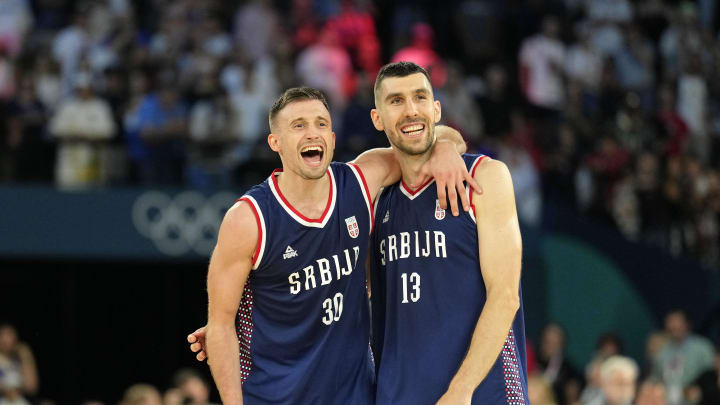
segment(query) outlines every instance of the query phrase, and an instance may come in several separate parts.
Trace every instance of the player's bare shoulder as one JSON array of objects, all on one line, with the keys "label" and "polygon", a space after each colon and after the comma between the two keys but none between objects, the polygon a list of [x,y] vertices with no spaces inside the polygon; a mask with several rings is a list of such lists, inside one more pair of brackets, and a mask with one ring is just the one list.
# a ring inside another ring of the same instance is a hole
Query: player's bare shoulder
[{"label": "player's bare shoulder", "polygon": [[478,164],[477,171],[476,169],[473,176],[476,181],[480,182],[484,190],[485,183],[497,184],[496,185],[508,182],[511,184],[511,176],[508,168],[502,161],[496,160],[486,156]]},{"label": "player's bare shoulder", "polygon": [[[473,177],[483,189],[483,194],[473,193],[473,205],[477,208],[475,213],[478,220],[481,216],[480,211],[489,214],[495,215],[505,211],[509,214],[515,214],[515,203],[513,185],[510,172],[506,164],[498,160],[485,157],[479,164],[473,175]],[[487,214],[483,217],[487,218]]]},{"label": "player's bare shoulder", "polygon": [[218,235],[218,240],[216,251],[219,250],[226,254],[233,254],[251,255],[255,251],[259,235],[257,214],[251,203],[241,198],[227,211],[222,221]]}]

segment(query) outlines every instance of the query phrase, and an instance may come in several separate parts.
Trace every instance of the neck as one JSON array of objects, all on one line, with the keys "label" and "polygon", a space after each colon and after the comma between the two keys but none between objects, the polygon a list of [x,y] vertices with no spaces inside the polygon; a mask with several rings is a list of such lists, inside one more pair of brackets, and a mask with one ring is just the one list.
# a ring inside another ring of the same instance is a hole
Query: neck
[{"label": "neck", "polygon": [[327,173],[322,177],[318,179],[307,179],[302,177],[291,171],[283,170],[278,176],[278,186],[283,195],[287,199],[294,205],[299,205],[300,201],[306,202],[310,205],[320,204],[324,208],[327,201],[329,190],[329,177]]},{"label": "neck", "polygon": [[393,147],[396,159],[401,167],[402,179],[406,185],[414,185],[414,189],[422,185],[417,183],[420,181],[420,171],[423,165],[430,159],[432,148],[420,155],[408,155],[399,151]]}]

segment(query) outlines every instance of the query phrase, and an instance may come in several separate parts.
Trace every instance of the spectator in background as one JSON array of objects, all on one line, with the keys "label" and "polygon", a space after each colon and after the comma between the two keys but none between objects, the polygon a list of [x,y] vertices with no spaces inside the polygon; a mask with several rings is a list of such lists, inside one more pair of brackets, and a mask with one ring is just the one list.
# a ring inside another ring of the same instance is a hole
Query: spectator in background
[{"label": "spectator in background", "polygon": [[708,340],[703,337],[691,333],[690,324],[685,313],[679,309],[667,313],[665,320],[665,329],[671,339],[659,353],[653,369],[653,377],[664,383],[666,388],[668,405],[679,405],[683,403],[683,394],[685,389],[703,373],[712,367],[715,354],[712,346]]},{"label": "spectator in background", "polygon": [[565,72],[570,80],[574,80],[582,84],[584,90],[595,94],[599,88],[602,73],[603,61],[603,56],[599,50],[595,49],[590,39],[590,33],[588,24],[576,24],[575,32],[578,40],[568,48],[564,65]]},{"label": "spectator in background", "polygon": [[654,79],[654,60],[655,56],[653,46],[636,25],[630,24],[625,28],[623,33],[624,37],[623,45],[614,54],[615,65],[617,69],[617,77],[620,84],[624,89],[636,92],[640,95],[641,103],[642,107],[647,110],[651,108],[652,102]]},{"label": "spectator in background", "polygon": [[610,357],[622,354],[622,342],[617,334],[611,333],[605,333],[598,338],[596,345],[596,349],[593,358],[587,366],[585,370],[586,384],[581,394],[580,401],[581,404],[591,404],[602,400],[603,396],[602,386],[601,369],[604,362]]},{"label": "spectator in background", "polygon": [[[11,396],[17,398],[24,396],[31,398],[37,394],[39,386],[38,375],[34,356],[29,346],[25,343],[19,340],[15,327],[7,323],[0,323],[0,392],[4,388],[6,396],[8,391],[12,392]],[[24,402],[15,402],[19,404]]]},{"label": "spectator in background", "polygon": [[602,391],[602,396],[583,405],[632,405],[635,396],[638,373],[638,368],[635,362],[630,358],[618,355],[610,357],[603,362],[599,369]]},{"label": "spectator in background", "polygon": [[185,153],[185,141],[187,137],[187,124],[186,119],[187,109],[179,94],[172,79],[172,72],[166,71],[160,74],[158,89],[144,96],[137,107],[126,119],[126,133],[130,156],[140,183],[145,185],[172,184],[180,184],[181,176],[183,172]]},{"label": "spectator in background", "polygon": [[579,395],[582,382],[580,375],[565,357],[566,334],[563,328],[559,325],[555,323],[550,323],[544,327],[541,337],[540,348],[538,354],[538,358],[539,370],[547,381],[551,383],[558,405],[572,405],[579,399]]},{"label": "spectator in background", "polygon": [[391,62],[408,61],[413,62],[422,67],[428,72],[433,88],[439,88],[443,87],[447,78],[446,66],[444,62],[434,49],[434,32],[432,27],[428,23],[421,22],[415,24],[412,28],[411,39],[411,43],[407,46],[398,50],[391,58]]},{"label": "spectator in background", "polygon": [[56,163],[56,183],[59,187],[68,188],[76,188],[104,184],[107,171],[104,158],[106,142],[115,135],[116,129],[111,110],[106,101],[95,96],[91,86],[89,74],[77,74],[75,83],[76,93],[74,97],[62,101],[57,111],[50,121],[49,132],[59,140],[58,153]]},{"label": "spectator in background", "polygon": [[668,216],[666,206],[662,197],[660,171],[660,164],[656,155],[646,151],[637,156],[635,167],[634,180],[635,191],[640,215],[640,230],[642,239],[649,244],[657,246],[666,246],[666,236],[668,224]]},{"label": "spectator in background", "polygon": [[542,375],[537,374],[533,374],[528,377],[528,393],[529,403],[533,405],[556,405],[555,397],[551,385]]},{"label": "spectator in background", "polygon": [[14,178],[21,182],[50,182],[52,178],[53,163],[55,159],[53,146],[46,137],[45,126],[48,115],[46,108],[36,96],[34,84],[30,75],[21,79],[17,97],[8,106],[7,132],[9,145],[14,151]]},{"label": "spectator in background", "polygon": [[174,385],[178,388],[183,399],[182,402],[185,405],[215,405],[209,402],[209,398],[210,390],[208,384],[198,371],[186,368],[176,372],[173,378]]},{"label": "spectator in background", "polygon": [[46,53],[49,51],[40,49],[36,57],[32,73],[36,95],[48,111],[54,112],[62,99],[62,86],[60,73],[58,64]]},{"label": "spectator in background", "polygon": [[163,405],[161,394],[154,386],[147,384],[134,384],[127,389],[119,405]]},{"label": "spectator in background", "polygon": [[483,118],[480,110],[471,94],[464,83],[464,72],[462,67],[458,62],[452,61],[447,64],[447,79],[444,86],[436,91],[436,99],[442,103],[445,108],[443,118],[448,125],[458,130],[467,139],[474,144],[479,143],[483,130]]},{"label": "spectator in background", "polygon": [[560,20],[555,16],[548,16],[543,19],[541,32],[524,40],[519,51],[520,77],[520,84],[529,102],[538,109],[538,114],[542,117],[554,116],[563,105],[565,100],[565,90],[563,82],[563,70],[566,58],[566,52],[564,44],[559,40],[560,32]]},{"label": "spectator in background", "polygon": [[678,78],[677,102],[677,111],[687,125],[690,131],[690,150],[705,163],[709,163],[710,142],[707,125],[708,117],[707,109],[709,93],[706,80],[702,74],[702,62],[698,54],[694,54],[689,57],[687,65]]},{"label": "spectator in background", "polygon": [[361,72],[357,74],[357,89],[348,106],[344,112],[342,121],[343,125],[340,130],[336,132],[337,141],[334,155],[334,159],[338,161],[350,161],[365,151],[374,147],[387,147],[387,139],[380,135],[373,125],[371,120],[367,120],[368,111],[375,108],[373,93],[373,86],[368,77],[365,73]]},{"label": "spectator in background", "polygon": [[247,2],[236,11],[234,23],[234,38],[236,42],[247,54],[250,60],[259,60],[271,54],[271,49],[274,42],[278,39],[280,28],[279,18],[270,0],[252,0]]},{"label": "spectator in background", "polygon": [[665,79],[675,79],[684,69],[688,53],[699,52],[703,43],[697,22],[697,11],[695,6],[692,2],[686,1],[682,1],[673,9],[669,12],[670,24],[662,33],[658,47],[663,58],[663,67]]},{"label": "spectator in background", "polygon": [[660,382],[650,379],[645,381],[641,384],[635,401],[635,405],[666,405],[666,394],[664,385]]},{"label": "spectator in background", "polygon": [[27,34],[34,25],[34,18],[29,0],[2,0],[0,3],[0,42],[5,48],[7,53],[13,58],[19,54],[23,46]]},{"label": "spectator in background", "polygon": [[716,347],[714,367],[701,374],[691,385],[687,392],[687,398],[689,402],[699,405],[713,405],[720,404],[720,343]]},{"label": "spectator in background", "polygon": [[349,90],[348,85],[353,78],[353,70],[350,56],[346,49],[340,46],[340,41],[336,32],[325,27],[320,35],[318,42],[301,51],[297,58],[296,70],[298,77],[303,84],[321,90],[327,95],[330,106],[330,111],[333,111],[332,119],[334,124],[342,126],[341,117],[336,115],[344,110],[349,100]]},{"label": "spectator in background", "polygon": [[515,192],[518,218],[522,224],[536,227],[540,225],[542,210],[542,194],[538,171],[529,153],[518,143],[516,139],[508,139],[502,143],[498,151],[498,159],[505,163],[510,171],[514,190]]},{"label": "spectator in background", "polygon": [[328,29],[335,31],[343,47],[347,49],[350,54],[354,66],[370,77],[375,77],[381,67],[380,58],[380,44],[376,33],[375,24],[371,10],[373,6],[371,2],[364,0],[340,0],[341,8],[340,13],[328,19],[327,25]]},{"label": "spectator in background", "polygon": [[668,156],[677,156],[684,153],[686,149],[687,139],[689,136],[689,129],[683,118],[678,114],[674,88],[665,82],[658,87],[658,93],[657,97],[659,106],[658,107],[657,118],[661,127],[664,132],[665,144],[664,151]]},{"label": "spectator in background", "polygon": [[187,183],[193,188],[209,191],[229,189],[231,185],[231,171],[237,163],[235,156],[235,146],[242,138],[241,128],[237,114],[233,111],[230,100],[225,92],[219,92],[210,98],[197,101],[190,111],[189,129],[191,142],[188,149],[188,160],[186,170]]},{"label": "spectator in background", "polygon": [[186,11],[184,2],[175,2],[169,4],[161,9],[160,14],[159,29],[152,33],[149,45],[149,53],[152,58],[162,64],[174,64],[181,60],[191,30],[185,15]]},{"label": "spectator in background", "polygon": [[509,84],[507,70],[505,66],[498,64],[492,64],[486,69],[484,78],[486,86],[486,91],[478,98],[478,103],[484,123],[484,134],[491,138],[496,138],[504,135],[509,132],[511,124],[511,112],[518,103],[513,94]]},{"label": "spectator in background", "polygon": [[90,45],[90,39],[88,31],[88,15],[90,10],[87,5],[79,6],[73,17],[73,23],[62,30],[54,37],[52,48],[52,53],[55,60],[60,64],[61,72],[61,91],[62,97],[68,97],[73,93],[75,82],[74,76],[79,70],[81,61],[87,54],[88,49]]},{"label": "spectator in background", "polygon": [[11,100],[15,95],[15,69],[14,64],[8,53],[8,50],[4,44],[0,43],[0,103],[5,103]]}]

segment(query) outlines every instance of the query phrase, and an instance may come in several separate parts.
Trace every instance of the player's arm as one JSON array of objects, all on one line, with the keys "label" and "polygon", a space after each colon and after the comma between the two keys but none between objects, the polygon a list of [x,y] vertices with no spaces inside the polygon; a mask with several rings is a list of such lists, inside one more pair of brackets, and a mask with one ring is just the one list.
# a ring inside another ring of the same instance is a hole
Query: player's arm
[{"label": "player's arm", "polygon": [[481,163],[474,177],[487,192],[473,197],[477,225],[479,257],[482,275],[485,283],[487,299],[478,320],[465,358],[451,382],[447,391],[437,404],[470,404],[474,390],[485,378],[487,374],[496,361],[507,337],[520,304],[519,289],[521,266],[522,244],[517,215],[513,188],[510,174],[503,162],[487,159]]},{"label": "player's arm", "polygon": [[[449,127],[440,125],[435,128],[437,138],[431,154],[431,158],[423,167],[421,172],[422,176],[431,176],[435,177],[441,204],[445,205],[446,186],[450,197],[451,205],[454,215],[458,215],[457,202],[457,193],[461,195],[462,203],[465,210],[469,209],[469,203],[465,195],[463,181],[468,181],[479,193],[479,186],[472,180],[460,155],[466,152],[466,144],[459,132]],[[401,177],[401,169],[395,157],[395,151],[391,148],[376,148],[364,152],[352,162],[360,167],[367,181],[371,199],[375,199],[381,187],[396,183]]]},{"label": "player's arm", "polygon": [[208,273],[208,323],[206,329],[206,350],[208,354],[208,362],[223,404],[232,405],[242,404],[241,376],[239,358],[239,350],[235,328],[235,319],[242,295],[243,289],[252,267],[252,262],[258,238],[258,232],[255,218],[250,206],[244,202],[239,202],[228,211],[219,230],[218,241],[211,258]]}]

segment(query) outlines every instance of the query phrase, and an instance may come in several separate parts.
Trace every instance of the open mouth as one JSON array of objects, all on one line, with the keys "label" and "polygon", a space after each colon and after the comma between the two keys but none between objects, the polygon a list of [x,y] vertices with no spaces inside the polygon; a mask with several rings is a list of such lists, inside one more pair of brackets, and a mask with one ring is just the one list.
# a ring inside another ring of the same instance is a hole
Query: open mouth
[{"label": "open mouth", "polygon": [[306,146],[301,149],[300,153],[303,160],[307,165],[312,166],[320,166],[322,162],[324,154],[324,149],[320,146]]},{"label": "open mouth", "polygon": [[408,123],[410,124],[403,125],[400,129],[402,133],[406,136],[411,137],[419,137],[423,132],[425,128],[425,123]]}]

